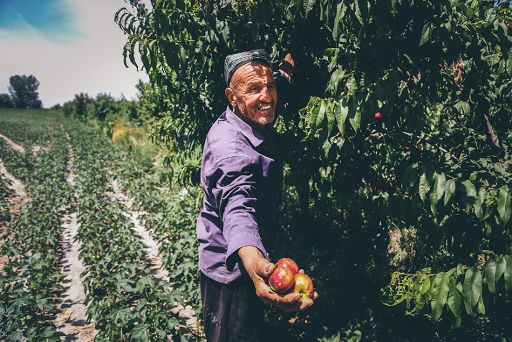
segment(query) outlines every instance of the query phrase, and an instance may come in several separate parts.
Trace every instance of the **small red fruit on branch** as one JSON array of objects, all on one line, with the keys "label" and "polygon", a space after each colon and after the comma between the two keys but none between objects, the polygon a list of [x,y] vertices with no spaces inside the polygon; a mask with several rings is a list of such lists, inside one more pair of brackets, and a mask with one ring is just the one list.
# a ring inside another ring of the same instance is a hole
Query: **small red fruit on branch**
[{"label": "small red fruit on branch", "polygon": [[439,67],[442,69],[446,68],[445,67],[443,63],[439,63]]},{"label": "small red fruit on branch", "polygon": [[299,273],[295,275],[294,284],[292,288],[292,292],[294,293],[298,293],[301,295],[300,300],[303,300],[307,298],[311,298],[313,297],[314,289],[312,281],[310,277],[305,274]]},{"label": "small red fruit on branch", "polygon": [[382,114],[380,112],[376,112],[374,116],[376,120],[377,119],[381,119],[382,118]]}]

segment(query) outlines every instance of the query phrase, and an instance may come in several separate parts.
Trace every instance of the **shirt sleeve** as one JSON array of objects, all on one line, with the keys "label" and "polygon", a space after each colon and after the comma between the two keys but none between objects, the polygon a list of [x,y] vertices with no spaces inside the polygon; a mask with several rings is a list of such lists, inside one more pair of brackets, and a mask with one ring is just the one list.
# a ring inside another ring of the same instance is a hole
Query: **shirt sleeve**
[{"label": "shirt sleeve", "polygon": [[213,173],[209,176],[213,190],[212,190],[219,213],[219,215],[223,223],[222,232],[227,243],[226,260],[226,265],[229,270],[233,268],[238,256],[237,250],[245,246],[253,246],[259,249],[267,259],[268,256],[259,233],[258,224],[256,217],[256,212],[258,209],[258,193],[257,185],[261,183],[257,181],[261,176],[261,167],[244,156],[230,157],[218,162]]}]

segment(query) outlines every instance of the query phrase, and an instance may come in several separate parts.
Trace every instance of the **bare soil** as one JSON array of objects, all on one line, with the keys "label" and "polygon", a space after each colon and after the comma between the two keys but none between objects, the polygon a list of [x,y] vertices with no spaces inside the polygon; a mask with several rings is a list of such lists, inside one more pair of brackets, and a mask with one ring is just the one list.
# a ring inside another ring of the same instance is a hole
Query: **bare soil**
[{"label": "bare soil", "polygon": [[[57,301],[60,310],[54,322],[57,327],[57,330],[66,334],[65,341],[82,341],[86,342],[93,341],[97,333],[94,322],[87,322],[87,307],[84,303],[86,297],[82,282],[81,275],[85,268],[79,256],[79,251],[82,244],[78,241],[73,241],[79,229],[75,207],[75,203],[71,203],[67,208],[62,208],[65,213],[61,220],[61,225],[63,233],[61,243],[63,250],[62,264],[61,273],[65,275],[61,282],[62,290]],[[74,185],[73,166],[73,152],[71,148],[68,149],[67,181],[70,185]]]},{"label": "bare soil", "polygon": [[25,149],[21,146],[17,144],[11,140],[7,137],[1,134],[0,133],[0,138],[4,139],[10,146],[13,149],[21,153],[25,153]]}]

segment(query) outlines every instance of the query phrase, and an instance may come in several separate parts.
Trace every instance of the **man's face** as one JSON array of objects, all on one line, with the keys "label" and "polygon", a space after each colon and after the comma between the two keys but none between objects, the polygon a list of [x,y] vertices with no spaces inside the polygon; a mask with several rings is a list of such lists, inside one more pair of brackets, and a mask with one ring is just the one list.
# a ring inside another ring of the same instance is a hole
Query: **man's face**
[{"label": "man's face", "polygon": [[276,82],[275,82],[271,68],[268,66],[259,62],[252,62],[244,65],[235,71],[230,83],[230,87],[226,89],[226,95],[233,108],[234,113],[240,117],[245,121],[252,125],[253,123],[262,128],[267,124],[273,122],[274,118],[274,113],[277,100]]}]

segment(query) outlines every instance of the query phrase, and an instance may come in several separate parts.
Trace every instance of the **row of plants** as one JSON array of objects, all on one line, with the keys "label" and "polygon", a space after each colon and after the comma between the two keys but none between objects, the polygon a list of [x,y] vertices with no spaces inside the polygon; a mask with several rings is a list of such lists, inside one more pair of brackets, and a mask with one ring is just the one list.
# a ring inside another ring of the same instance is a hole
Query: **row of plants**
[{"label": "row of plants", "polygon": [[195,224],[201,206],[202,192],[197,186],[184,186],[181,182],[177,182],[172,167],[158,167],[152,164],[139,165],[131,159],[128,153],[124,152],[116,160],[116,178],[123,190],[133,198],[133,208],[141,212],[139,218],[152,233],[154,238],[158,242],[162,268],[168,271],[171,283],[176,289],[186,293],[186,302],[194,308],[196,315],[200,313],[200,300],[198,254],[198,245],[196,237]]},{"label": "row of plants", "polygon": [[100,332],[96,335],[95,341],[129,340],[134,341],[163,341],[184,339],[184,332],[180,330],[180,321],[170,310],[175,303],[183,303],[183,293],[171,288],[171,284],[154,276],[156,270],[148,258],[146,248],[140,237],[134,230],[125,206],[113,196],[111,173],[120,153],[109,140],[97,131],[82,126],[69,132],[73,146],[74,158],[75,187],[77,199],[77,218],[80,226],[76,239],[82,243],[80,255],[86,269],[82,275],[85,289],[88,319],[94,320],[96,329]]},{"label": "row of plants", "polygon": [[[8,172],[24,180],[27,194],[30,200],[21,207],[19,215],[5,222],[7,226],[1,253],[8,258],[0,278],[0,340],[15,341],[29,340],[34,341],[59,341],[64,334],[57,331],[53,321],[57,313],[55,299],[61,288],[59,281],[62,276],[60,272],[61,249],[60,245],[61,231],[61,216],[70,200],[71,190],[66,182],[67,144],[64,132],[57,126],[50,135],[52,147],[47,151],[41,151],[33,158],[29,150],[25,155],[11,149],[4,141],[0,141],[0,154]],[[2,126],[2,133],[8,136],[16,136],[13,126]],[[24,140],[17,140],[26,145],[31,142]],[[12,128],[12,132],[7,131]],[[28,165],[32,167],[22,167]]]},{"label": "row of plants", "polygon": [[[9,199],[13,197],[14,191],[10,187],[12,183],[6,176],[0,173],[0,227],[5,227],[11,216],[9,212],[9,207],[12,205]],[[1,158],[0,163],[2,163]]]}]

